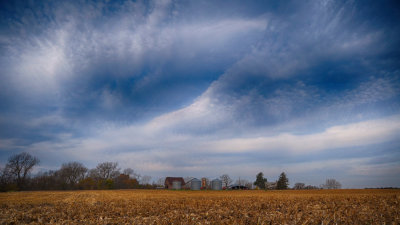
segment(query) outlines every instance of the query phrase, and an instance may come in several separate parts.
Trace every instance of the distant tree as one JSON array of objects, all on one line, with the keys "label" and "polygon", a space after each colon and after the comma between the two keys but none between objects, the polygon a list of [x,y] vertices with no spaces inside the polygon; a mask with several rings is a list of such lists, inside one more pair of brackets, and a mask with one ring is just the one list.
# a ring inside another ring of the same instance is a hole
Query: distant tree
[{"label": "distant tree", "polygon": [[99,178],[105,180],[109,179],[113,179],[119,176],[120,172],[120,170],[118,167],[118,163],[116,162],[102,162],[104,163],[99,163],[96,168],[96,172]]},{"label": "distant tree", "polygon": [[266,188],[265,184],[267,181],[267,179],[263,177],[263,173],[261,172],[259,173],[258,173],[256,177],[256,182],[255,180],[254,185],[258,187],[260,189],[264,189]]},{"label": "distant tree", "polygon": [[87,173],[87,177],[92,178],[90,179],[96,180],[100,179],[98,171],[96,168],[92,168],[94,169],[89,169]]},{"label": "distant tree", "polygon": [[135,173],[135,172],[131,175],[129,176],[132,177],[134,179],[139,180],[137,181],[141,180],[142,177],[143,176],[138,173]]},{"label": "distant tree", "polygon": [[114,180],[112,179],[105,179],[107,180],[102,180],[101,186],[103,187],[101,188],[110,189],[114,189]]},{"label": "distant tree", "polygon": [[115,188],[120,189],[129,189],[138,187],[138,181],[135,179],[130,178],[129,175],[122,173],[124,174],[120,174],[115,180]]},{"label": "distant tree", "polygon": [[17,190],[17,189],[16,185],[15,188],[11,188],[10,186],[12,182],[12,179],[7,169],[8,168],[0,168],[0,191],[6,191],[14,189]]},{"label": "distant tree", "polygon": [[134,174],[134,170],[130,168],[127,168],[123,170],[123,174],[128,175],[129,175],[129,176]]},{"label": "distant tree", "polygon": [[156,185],[160,187],[163,187],[165,183],[165,177],[161,177],[157,179]]},{"label": "distant tree", "polygon": [[287,178],[285,173],[283,171],[280,175],[280,176],[277,182],[277,189],[279,190],[283,190],[288,189],[289,181],[288,183],[288,178]]},{"label": "distant tree", "polygon": [[304,189],[308,190],[317,189],[321,189],[319,187],[310,185],[308,185],[304,187]]},{"label": "distant tree", "polygon": [[249,181],[248,181],[244,183],[244,187],[245,186],[249,189],[253,189],[253,182]]},{"label": "distant tree", "polygon": [[146,185],[150,184],[151,178],[151,176],[145,175],[141,178],[140,183],[140,184],[145,185]]},{"label": "distant tree", "polygon": [[244,186],[248,188],[248,189],[252,189],[253,186],[252,185],[254,184],[246,179],[239,178],[239,180],[238,178],[235,182],[235,185]]},{"label": "distant tree", "polygon": [[79,181],[84,179],[85,175],[88,170],[82,163],[76,162],[68,162],[70,163],[66,163],[62,164],[61,168],[59,171],[60,178],[62,179],[63,183],[64,183],[69,187],[67,188],[72,188],[76,187]]},{"label": "distant tree", "polygon": [[233,181],[232,180],[228,174],[224,174],[220,176],[220,178],[224,186],[224,187],[228,187]]},{"label": "distant tree", "polygon": [[88,177],[84,178],[85,179],[79,181],[79,187],[82,189],[88,190],[92,190],[97,189],[99,185],[98,186],[98,181],[92,177]]},{"label": "distant tree", "polygon": [[131,168],[127,168],[123,170],[123,174],[129,175],[130,178],[135,179],[138,181],[141,180],[141,175],[137,173],[132,169]]},{"label": "distant tree", "polygon": [[247,187],[248,189],[252,189],[253,187],[253,183],[247,180],[248,179],[242,179],[240,178],[234,182],[236,183],[234,184]]},{"label": "distant tree", "polygon": [[239,180],[238,178],[235,182],[236,185],[245,186],[246,186],[247,183],[249,183],[249,181],[245,179],[241,179],[239,176]]},{"label": "distant tree", "polygon": [[5,176],[5,172],[4,168],[0,167],[0,185],[2,188],[2,184],[6,182]]},{"label": "distant tree", "polygon": [[8,162],[6,165],[5,171],[7,175],[8,176],[15,181],[18,188],[19,189],[23,189],[27,179],[30,173],[34,166],[38,165],[40,161],[39,159],[25,152],[11,156],[8,160]]},{"label": "distant tree", "polygon": [[30,185],[31,185],[30,189],[35,190],[56,190],[62,188],[62,183],[59,176],[59,171],[48,170],[50,171],[43,172],[39,172],[35,177],[31,179]]},{"label": "distant tree", "polygon": [[324,185],[321,186],[325,189],[341,189],[341,185],[342,186],[340,182],[334,179],[327,179]]},{"label": "distant tree", "polygon": [[305,188],[305,184],[303,183],[295,183],[294,187],[293,188],[293,189],[298,190],[306,189]]}]

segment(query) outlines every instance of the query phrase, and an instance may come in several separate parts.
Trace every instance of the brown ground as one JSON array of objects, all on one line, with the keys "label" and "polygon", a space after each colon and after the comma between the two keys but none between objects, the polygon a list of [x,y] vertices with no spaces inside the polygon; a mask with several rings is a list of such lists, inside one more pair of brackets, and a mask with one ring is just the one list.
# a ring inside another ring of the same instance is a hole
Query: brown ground
[{"label": "brown ground", "polygon": [[400,224],[400,190],[324,190],[302,191],[183,191],[161,190],[116,190],[112,191],[54,191],[32,192],[0,193],[0,224],[24,224],[28,223],[39,224],[49,223],[66,224],[272,224]]}]

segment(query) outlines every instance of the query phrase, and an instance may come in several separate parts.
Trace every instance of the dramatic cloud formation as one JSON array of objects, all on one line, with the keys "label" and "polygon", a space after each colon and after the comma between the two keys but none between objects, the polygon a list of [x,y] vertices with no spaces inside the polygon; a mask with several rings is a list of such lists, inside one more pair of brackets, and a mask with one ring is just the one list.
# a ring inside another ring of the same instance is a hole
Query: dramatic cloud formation
[{"label": "dramatic cloud formation", "polygon": [[223,173],[253,180],[257,172],[263,171],[270,180],[276,179],[280,172],[287,171],[291,185],[298,181],[316,185],[331,177],[338,179],[345,187],[400,186],[400,67],[400,12],[394,1],[375,2],[329,1],[244,2],[188,1],[111,1],[37,2],[13,1],[0,4],[0,163],[4,165],[10,155],[24,151],[30,152],[42,160],[41,169],[53,169],[68,161],[79,161],[91,167],[102,161],[118,161],[122,167],[131,167],[143,174],[149,174],[155,178],[168,175],[217,177]]}]

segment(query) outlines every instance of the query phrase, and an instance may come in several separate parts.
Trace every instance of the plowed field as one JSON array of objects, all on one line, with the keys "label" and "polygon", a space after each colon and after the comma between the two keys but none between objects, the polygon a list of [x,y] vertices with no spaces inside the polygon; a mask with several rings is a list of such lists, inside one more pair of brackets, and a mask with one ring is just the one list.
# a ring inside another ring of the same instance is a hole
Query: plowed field
[{"label": "plowed field", "polygon": [[112,191],[54,191],[32,192],[0,193],[0,224],[28,224],[46,224],[50,223],[63,224],[272,224],[400,224],[400,190],[338,190],[292,191],[180,191],[158,190],[116,190]]}]

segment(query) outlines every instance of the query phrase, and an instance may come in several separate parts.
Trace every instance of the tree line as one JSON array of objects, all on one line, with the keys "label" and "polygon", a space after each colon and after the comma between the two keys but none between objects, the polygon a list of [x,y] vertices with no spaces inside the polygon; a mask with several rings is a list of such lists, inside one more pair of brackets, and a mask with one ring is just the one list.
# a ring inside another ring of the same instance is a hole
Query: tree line
[{"label": "tree line", "polygon": [[268,182],[267,178],[264,178],[264,176],[262,172],[261,172],[256,175],[256,180],[254,183],[255,186],[259,189],[268,189],[285,190],[289,188],[289,181],[287,177],[285,172],[282,172],[276,182]]},{"label": "tree line", "polygon": [[62,164],[61,168],[57,170],[51,170],[44,172],[40,172],[35,176],[31,178],[30,173],[35,166],[39,165],[40,161],[38,158],[24,152],[10,157],[4,168],[0,168],[0,191],[40,190],[66,190],[83,189],[87,190],[104,189],[120,189],[143,188],[155,188],[156,184],[150,184],[151,176],[142,176],[136,173],[130,167],[122,170],[118,166],[118,162],[105,162],[99,163],[94,169],[89,169],[79,162],[70,162]]},{"label": "tree line", "polygon": [[[269,189],[284,190],[289,189],[289,180],[285,172],[282,172],[279,177],[277,181],[273,182],[268,182],[266,177],[265,179],[264,176],[262,172],[259,172],[256,176],[256,180],[253,184],[259,189]],[[341,184],[340,182],[332,178],[326,180],[325,184],[321,184],[319,187],[311,185],[307,185],[301,182],[295,183],[292,189],[297,190],[323,189],[340,189],[342,185]]]},{"label": "tree line", "polygon": [[[119,168],[117,162],[103,162],[98,164],[95,168],[89,169],[79,162],[73,162],[63,163],[60,169],[43,172],[39,172],[36,176],[30,177],[31,170],[40,163],[39,159],[25,152],[10,157],[4,168],[0,168],[0,191],[40,190],[74,190],[78,189],[85,190],[108,189],[121,189],[144,188],[150,189],[163,186],[164,180],[161,178],[155,183],[150,184],[151,176],[142,176],[130,168],[123,169]],[[289,180],[283,171],[276,182],[268,182],[261,171],[256,175],[256,179],[253,183],[245,179],[239,179],[234,184],[252,189],[254,185],[258,189],[273,189],[282,190],[289,189]],[[304,189],[340,189],[342,184],[334,179],[327,179],[326,182],[318,187],[301,183],[296,183],[292,188],[297,190]],[[220,178],[225,188],[231,185],[233,181],[228,174],[223,174]]]}]

